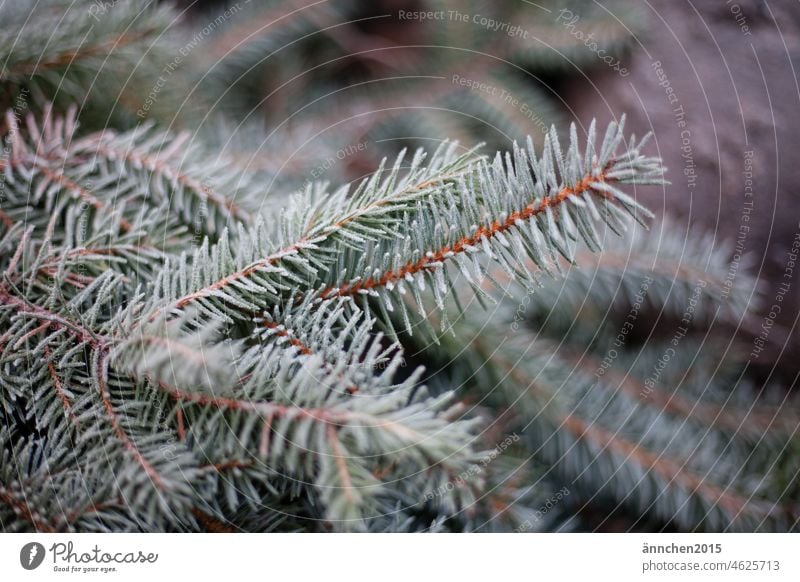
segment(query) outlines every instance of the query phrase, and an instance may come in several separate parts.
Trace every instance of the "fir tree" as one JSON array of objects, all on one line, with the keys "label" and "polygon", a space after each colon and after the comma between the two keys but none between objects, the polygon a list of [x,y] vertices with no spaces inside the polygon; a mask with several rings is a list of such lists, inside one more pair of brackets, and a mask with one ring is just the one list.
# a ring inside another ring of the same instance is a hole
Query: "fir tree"
[{"label": "fir tree", "polygon": [[[120,0],[104,15],[53,0],[33,10],[25,3],[2,4],[0,90],[6,103],[0,178],[0,398],[4,420],[0,433],[0,523],[3,531],[533,531],[591,527],[591,511],[625,515],[630,527],[718,530],[789,529],[796,525],[796,419],[778,394],[759,394],[748,381],[735,350],[721,364],[704,338],[716,324],[747,318],[747,280],[726,288],[726,250],[718,248],[709,261],[683,261],[683,241],[666,222],[647,232],[653,216],[635,200],[637,188],[663,184],[662,163],[645,152],[647,140],[624,136],[624,117],[598,133],[595,126],[522,140],[492,157],[445,140],[431,150],[402,151],[356,182],[335,188],[311,178],[284,192],[269,171],[243,169],[204,131],[178,131],[167,120],[193,121],[194,108],[183,117],[174,89],[151,99],[148,123],[140,120],[148,95],[123,100],[133,74],[157,80],[189,34],[172,31],[173,11]],[[660,335],[647,343],[630,331],[631,317],[663,319]],[[48,35],[36,53],[17,42],[19,31]],[[134,47],[143,45],[153,58],[142,65]],[[192,68],[170,79],[177,84],[193,77]],[[201,89],[204,99],[215,98],[212,82]],[[283,43],[288,24],[267,42]]]}]

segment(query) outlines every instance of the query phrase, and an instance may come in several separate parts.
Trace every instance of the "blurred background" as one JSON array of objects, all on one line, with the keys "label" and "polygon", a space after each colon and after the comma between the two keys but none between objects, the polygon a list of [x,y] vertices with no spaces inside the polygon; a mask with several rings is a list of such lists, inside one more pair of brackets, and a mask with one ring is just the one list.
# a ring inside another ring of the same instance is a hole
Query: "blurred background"
[{"label": "blurred background", "polygon": [[[712,234],[712,244],[731,242],[730,281],[747,269],[759,280],[751,301],[756,313],[740,323],[738,333],[747,344],[761,336],[767,345],[751,362],[751,372],[761,380],[793,385],[799,372],[797,320],[800,303],[800,283],[791,282],[792,243],[800,231],[796,186],[800,181],[800,166],[796,159],[800,104],[797,64],[800,59],[800,6],[795,0],[694,2],[687,0],[560,0],[483,2],[434,0],[231,2],[179,1],[190,30],[184,52],[203,63],[194,91],[220,96],[202,107],[201,118],[208,124],[220,113],[236,128],[236,137],[223,144],[227,151],[241,151],[244,165],[270,172],[275,188],[321,178],[336,183],[359,178],[403,146],[429,145],[447,136],[468,144],[485,142],[489,151],[506,148],[514,139],[540,138],[551,123],[563,128],[571,120],[584,129],[593,117],[602,123],[627,113],[629,130],[641,135],[652,130],[658,154],[664,158],[671,185],[662,190],[642,189],[641,200],[659,215],[672,215],[675,229],[700,228]],[[791,283],[774,318],[768,316],[782,282]],[[688,254],[710,253],[710,249],[686,249]]]}]

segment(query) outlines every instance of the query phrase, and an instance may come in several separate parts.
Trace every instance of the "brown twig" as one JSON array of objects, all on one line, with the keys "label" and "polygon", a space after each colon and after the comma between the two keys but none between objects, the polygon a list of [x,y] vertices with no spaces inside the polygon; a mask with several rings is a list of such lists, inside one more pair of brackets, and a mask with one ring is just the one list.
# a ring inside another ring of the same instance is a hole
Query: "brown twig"
[{"label": "brown twig", "polygon": [[606,181],[603,174],[596,176],[586,176],[577,186],[564,188],[553,197],[547,197],[536,203],[532,203],[521,210],[510,213],[506,220],[502,222],[495,221],[488,226],[482,225],[471,235],[465,236],[452,244],[427,254],[417,261],[406,265],[396,270],[390,270],[377,278],[372,277],[336,288],[327,288],[320,293],[322,298],[352,296],[363,290],[369,290],[402,280],[408,275],[434,268],[448,259],[480,243],[483,238],[490,239],[515,227],[517,221],[523,221],[544,212],[549,208],[555,208],[572,196],[591,190],[591,183]]},{"label": "brown twig", "polygon": [[160,489],[165,489],[165,484],[163,479],[156,469],[152,465],[144,456],[131,438],[127,435],[113,406],[110,394],[105,383],[105,359],[104,355],[97,356],[96,379],[103,404],[116,436],[126,449],[130,452],[137,462],[144,470],[153,483]]}]

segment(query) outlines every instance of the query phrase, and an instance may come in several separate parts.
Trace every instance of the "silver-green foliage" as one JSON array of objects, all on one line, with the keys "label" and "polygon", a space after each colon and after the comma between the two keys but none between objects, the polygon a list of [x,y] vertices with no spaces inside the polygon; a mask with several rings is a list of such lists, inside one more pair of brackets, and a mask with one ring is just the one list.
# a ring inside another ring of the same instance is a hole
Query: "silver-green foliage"
[{"label": "silver-green foliage", "polygon": [[[466,309],[452,317],[455,336],[444,334],[438,346],[421,350],[447,371],[441,385],[457,384],[489,409],[514,411],[510,419],[500,415],[493,423],[526,436],[527,446],[518,464],[530,471],[528,495],[489,525],[517,529],[525,523],[524,510],[534,513],[548,498],[547,487],[567,487],[573,494],[548,517],[565,520],[559,527],[603,527],[627,514],[627,528],[671,527],[694,531],[783,531],[796,527],[797,432],[800,425],[793,397],[780,390],[757,389],[746,373],[745,352],[738,338],[715,332],[714,328],[743,326],[751,317],[749,306],[758,298],[755,281],[742,270],[732,286],[728,253],[710,244],[703,234],[682,231],[669,219],[650,230],[611,240],[602,253],[595,256],[580,248],[578,265],[566,267],[563,278],[548,280],[533,293],[513,281],[508,287],[509,297],[487,312]],[[580,523],[579,511],[602,507],[601,519]],[[517,487],[512,479],[493,490],[501,500]],[[462,338],[471,338],[466,349]]]},{"label": "silver-green foliage", "polygon": [[[598,222],[618,230],[642,210],[619,186],[660,182],[660,161],[640,153],[641,141],[623,141],[622,124],[611,124],[597,145],[593,125],[583,148],[574,127],[565,150],[553,130],[539,153],[531,142],[491,161],[447,143],[428,157],[422,151],[380,169],[353,189],[311,185],[276,216],[237,216],[227,199],[195,184],[215,184],[231,196],[236,181],[211,164],[187,163],[184,173],[174,154],[181,137],[163,133],[98,133],[77,137],[75,115],[59,116],[48,109],[41,121],[29,116],[23,125],[9,112],[2,186],[7,195],[2,210],[0,317],[2,340],[0,395],[8,425],[2,432],[4,456],[0,517],[6,530],[136,530],[193,529],[238,518],[247,527],[316,529],[324,521],[339,529],[378,529],[407,521],[422,506],[440,518],[472,502],[473,486],[429,499],[476,460],[476,416],[460,417],[450,392],[430,397],[419,381],[421,371],[398,374],[404,363],[401,347],[376,331],[381,325],[397,338],[396,315],[407,333],[428,309],[443,307],[465,280],[479,295],[493,264],[527,287],[559,266],[559,255],[571,261],[577,240],[599,248]],[[216,206],[214,220],[204,221],[200,244],[191,232],[197,201]],[[417,298],[413,309],[400,299],[405,292]],[[423,289],[433,289],[433,305],[422,299]]]},{"label": "silver-green foliage", "polygon": [[[0,80],[3,84],[5,99],[20,93],[28,97],[37,109],[52,101],[64,108],[71,103],[77,104],[84,124],[103,128],[110,124],[128,126],[138,121],[143,107],[151,108],[155,103],[147,103],[148,94],[176,52],[176,36],[166,33],[175,22],[176,14],[170,7],[150,1],[118,0],[111,2],[78,3],[67,0],[50,0],[35,2],[24,0],[6,0],[0,4]],[[165,90],[157,103],[160,109],[171,99]]]}]

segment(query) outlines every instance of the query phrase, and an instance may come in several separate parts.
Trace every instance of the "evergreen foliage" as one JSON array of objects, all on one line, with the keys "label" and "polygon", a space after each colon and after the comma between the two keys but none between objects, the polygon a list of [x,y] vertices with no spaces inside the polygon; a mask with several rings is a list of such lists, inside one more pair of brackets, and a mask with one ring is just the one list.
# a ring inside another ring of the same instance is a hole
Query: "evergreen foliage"
[{"label": "evergreen foliage", "polygon": [[[684,249],[709,246],[700,233],[685,237],[654,217],[636,201],[636,189],[663,184],[662,162],[645,153],[647,139],[625,138],[624,117],[602,130],[548,129],[541,137],[522,139],[493,156],[442,139],[447,128],[421,121],[439,145],[396,153],[357,181],[335,188],[296,169],[251,167],[259,148],[244,146],[245,165],[221,133],[241,117],[216,119],[194,133],[176,129],[203,108],[182,105],[173,88],[160,95],[148,121],[138,119],[146,93],[123,99],[134,76],[143,75],[145,92],[191,35],[173,29],[173,10],[120,0],[101,15],[60,0],[47,0],[34,9],[24,2],[2,4],[0,92],[8,109],[0,126],[0,407],[0,527],[5,531],[533,531],[595,528],[593,514],[622,515],[627,527],[703,530],[784,530],[796,527],[796,418],[782,393],[756,390],[748,380],[738,351],[713,339],[714,327],[747,319],[753,283],[744,272],[730,288],[726,249],[689,257]],[[237,112],[264,55],[275,55],[281,70],[302,66],[292,39],[310,34],[313,50],[332,55],[355,50],[328,24],[348,16],[346,1],[322,12],[265,12],[264,21],[235,11],[215,25],[210,56],[220,59],[196,87],[198,99]],[[303,128],[276,126],[264,146],[279,136],[285,154],[321,120],[313,101],[331,90],[308,78],[310,102],[292,102]],[[473,116],[461,93],[435,96],[452,109]],[[640,337],[638,320],[658,323],[654,337]],[[203,73],[191,68],[169,79],[176,85]],[[18,42],[28,28],[40,44]],[[496,127],[520,128],[501,114]],[[389,95],[364,97],[377,105]]]}]

